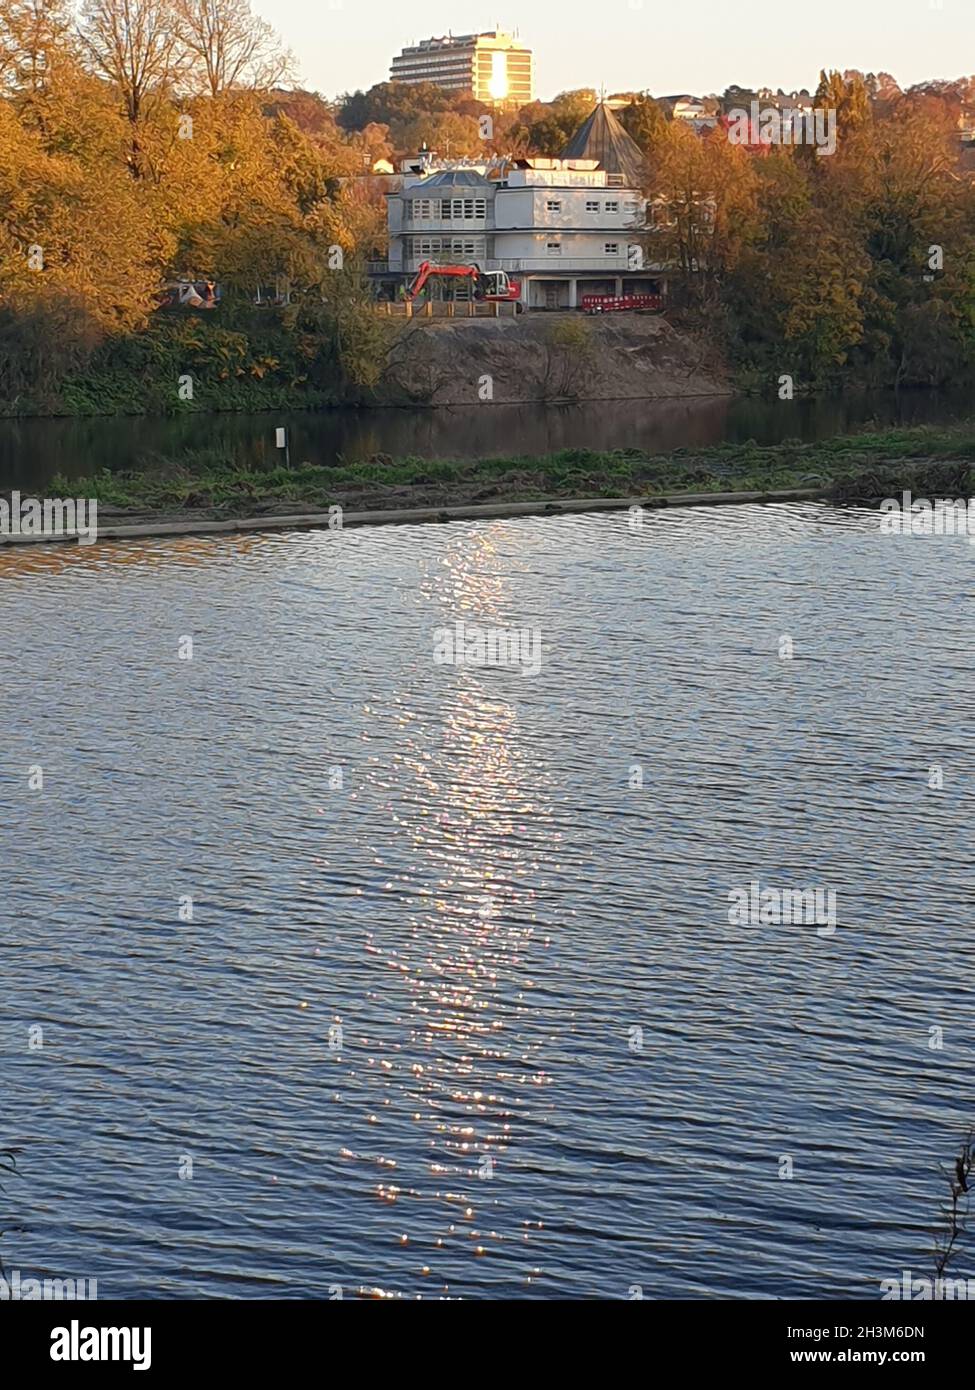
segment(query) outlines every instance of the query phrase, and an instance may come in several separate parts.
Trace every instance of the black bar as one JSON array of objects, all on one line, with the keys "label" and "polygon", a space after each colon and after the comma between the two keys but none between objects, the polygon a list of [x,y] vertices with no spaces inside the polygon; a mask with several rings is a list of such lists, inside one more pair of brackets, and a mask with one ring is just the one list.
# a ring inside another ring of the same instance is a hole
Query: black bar
[{"label": "black bar", "polygon": [[[187,1374],[207,1373],[245,1376],[248,1384],[268,1371],[322,1374],[323,1379],[359,1374],[371,1380],[382,1369],[412,1376],[432,1372],[443,1379],[476,1374],[524,1383],[534,1368],[549,1381],[562,1361],[579,1376],[583,1357],[603,1373],[623,1373],[634,1357],[645,1371],[679,1369],[685,1376],[712,1370],[745,1375],[755,1371],[785,1372],[804,1367],[829,1376],[837,1364],[925,1374],[962,1364],[971,1342],[968,1308],[955,1302],[618,1301],[614,1302],[537,1300],[413,1304],[406,1315],[403,1300],[348,1299],[331,1301],[111,1301],[87,1303],[6,1303],[0,1310],[0,1327],[6,1360],[22,1375],[44,1370],[67,1383],[77,1374],[155,1377],[175,1386]],[[145,1328],[149,1328],[149,1366],[138,1372],[130,1361],[53,1361],[52,1348],[80,1351],[102,1344],[84,1333],[86,1328],[139,1329],[128,1351],[146,1360]],[[79,1329],[72,1345],[72,1322]]]}]

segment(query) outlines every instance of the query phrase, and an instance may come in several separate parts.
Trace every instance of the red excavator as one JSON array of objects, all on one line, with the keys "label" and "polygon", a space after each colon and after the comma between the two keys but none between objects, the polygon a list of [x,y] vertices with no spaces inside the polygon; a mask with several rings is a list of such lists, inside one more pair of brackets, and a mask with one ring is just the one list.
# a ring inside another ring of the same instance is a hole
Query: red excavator
[{"label": "red excavator", "polygon": [[519,282],[511,281],[504,270],[484,272],[476,264],[464,265],[436,265],[430,262],[422,262],[417,273],[405,292],[405,299],[412,303],[431,279],[443,277],[465,279],[471,282],[474,299],[495,302],[514,302],[520,305],[521,287]]}]

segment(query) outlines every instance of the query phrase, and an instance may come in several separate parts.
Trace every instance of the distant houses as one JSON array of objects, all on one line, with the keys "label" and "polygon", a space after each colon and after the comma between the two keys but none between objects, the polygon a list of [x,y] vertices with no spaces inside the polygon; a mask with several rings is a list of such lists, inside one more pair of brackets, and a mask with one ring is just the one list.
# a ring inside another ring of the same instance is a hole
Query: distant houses
[{"label": "distant houses", "polygon": [[696,121],[704,119],[707,114],[703,101],[698,98],[688,94],[665,96],[657,99],[659,104],[668,116],[675,120]]},{"label": "distant houses", "polygon": [[657,98],[657,103],[668,118],[676,122],[687,125],[699,133],[714,128],[718,122],[718,104],[716,98],[699,98],[689,94],[681,94]]}]

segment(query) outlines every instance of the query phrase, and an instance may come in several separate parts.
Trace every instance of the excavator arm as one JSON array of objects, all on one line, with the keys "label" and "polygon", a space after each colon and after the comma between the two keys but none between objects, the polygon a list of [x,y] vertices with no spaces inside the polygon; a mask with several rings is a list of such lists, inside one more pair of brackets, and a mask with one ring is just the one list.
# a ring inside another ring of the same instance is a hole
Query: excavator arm
[{"label": "excavator arm", "polygon": [[504,271],[482,273],[478,264],[463,264],[437,265],[430,262],[422,262],[419,267],[417,274],[405,292],[405,298],[412,303],[432,277],[449,277],[473,280],[475,298],[515,302],[520,301],[521,287],[519,283],[509,281]]},{"label": "excavator arm", "polygon": [[407,300],[413,301],[431,278],[441,276],[478,279],[479,274],[478,267],[469,265],[435,265],[429,262],[422,262],[416,276],[406,291]]}]

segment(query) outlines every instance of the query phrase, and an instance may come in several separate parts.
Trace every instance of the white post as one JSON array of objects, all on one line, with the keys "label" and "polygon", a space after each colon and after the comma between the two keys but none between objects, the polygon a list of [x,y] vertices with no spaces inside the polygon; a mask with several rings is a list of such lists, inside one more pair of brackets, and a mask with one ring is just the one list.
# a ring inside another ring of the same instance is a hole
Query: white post
[{"label": "white post", "polygon": [[284,448],[286,459],[286,466],[290,468],[290,449],[287,437],[287,431],[285,427],[276,427],[276,446],[279,450]]}]

